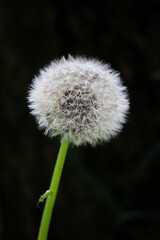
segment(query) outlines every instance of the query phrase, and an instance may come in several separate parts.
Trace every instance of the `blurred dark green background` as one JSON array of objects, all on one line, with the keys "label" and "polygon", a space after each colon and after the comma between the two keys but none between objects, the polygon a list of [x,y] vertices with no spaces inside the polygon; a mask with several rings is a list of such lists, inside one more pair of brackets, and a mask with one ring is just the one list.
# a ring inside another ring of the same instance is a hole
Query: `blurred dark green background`
[{"label": "blurred dark green background", "polygon": [[160,79],[160,1],[99,1],[95,2],[91,1],[22,1],[0,0],[0,52],[1,68],[0,73],[1,85],[0,90],[1,102],[1,145],[0,176],[0,240],[36,240],[43,207],[43,203],[37,208],[37,199],[48,189],[59,146],[59,138],[50,139],[38,130],[35,120],[29,113],[26,98],[29,84],[40,68],[47,64],[53,59],[69,55],[84,55],[88,57],[95,57],[109,64],[115,69],[121,72],[124,83],[128,88],[131,102],[131,109],[127,123],[122,132],[116,139],[95,148],[88,147],[70,148],[67,157],[50,228],[49,239],[60,240],[64,239],[75,240],[160,240],[160,234],[160,139],[159,132],[160,115],[159,111]]}]

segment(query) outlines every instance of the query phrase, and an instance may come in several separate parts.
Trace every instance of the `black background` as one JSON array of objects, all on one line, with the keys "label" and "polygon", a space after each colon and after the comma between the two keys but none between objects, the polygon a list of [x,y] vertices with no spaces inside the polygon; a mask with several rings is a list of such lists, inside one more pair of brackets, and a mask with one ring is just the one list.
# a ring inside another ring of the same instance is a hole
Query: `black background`
[{"label": "black background", "polygon": [[119,136],[110,142],[93,148],[89,146],[69,149],[54,210],[48,239],[60,240],[64,239],[89,240],[126,240],[156,240],[160,239],[160,176],[160,164],[159,160],[160,150],[159,126],[160,120],[159,105],[160,83],[160,1],[68,1],[14,1],[0,0],[0,54],[1,68],[0,73],[1,85],[0,90],[1,102],[1,137],[0,186],[0,239],[5,240],[13,239],[27,240],[36,239],[43,209],[43,203],[37,208],[38,197],[48,189],[59,146],[59,138],[50,139],[38,130],[35,120],[29,113],[26,98],[29,85],[40,68],[47,64],[52,60],[63,56],[67,57],[69,52],[72,56],[81,55],[97,58],[111,64],[114,69],[120,71],[123,80],[129,91],[131,106],[128,122]]}]

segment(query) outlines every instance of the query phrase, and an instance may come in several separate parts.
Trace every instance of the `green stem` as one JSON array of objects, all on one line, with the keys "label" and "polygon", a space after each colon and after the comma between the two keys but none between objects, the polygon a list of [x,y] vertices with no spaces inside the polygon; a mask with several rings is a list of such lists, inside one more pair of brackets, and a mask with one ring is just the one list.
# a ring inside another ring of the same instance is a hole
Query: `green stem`
[{"label": "green stem", "polygon": [[49,189],[51,192],[48,196],[46,201],[44,209],[43,214],[39,231],[38,240],[47,240],[48,232],[51,218],[52,214],[53,208],[55,201],[57,193],[61,175],[67,151],[69,145],[69,141],[68,140],[64,140],[61,144],[61,145],[57,159],[51,182],[50,189]]}]

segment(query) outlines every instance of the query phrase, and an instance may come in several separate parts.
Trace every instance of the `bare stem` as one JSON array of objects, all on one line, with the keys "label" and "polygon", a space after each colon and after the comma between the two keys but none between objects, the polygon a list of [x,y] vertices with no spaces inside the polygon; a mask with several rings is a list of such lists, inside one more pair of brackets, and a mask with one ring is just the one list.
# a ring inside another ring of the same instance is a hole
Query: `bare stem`
[{"label": "bare stem", "polygon": [[47,240],[48,232],[51,218],[54,205],[57,193],[61,175],[67,151],[69,145],[69,141],[68,140],[64,140],[61,144],[61,145],[57,159],[53,174],[50,186],[50,193],[47,198],[44,209],[40,227],[38,236],[38,240]]}]

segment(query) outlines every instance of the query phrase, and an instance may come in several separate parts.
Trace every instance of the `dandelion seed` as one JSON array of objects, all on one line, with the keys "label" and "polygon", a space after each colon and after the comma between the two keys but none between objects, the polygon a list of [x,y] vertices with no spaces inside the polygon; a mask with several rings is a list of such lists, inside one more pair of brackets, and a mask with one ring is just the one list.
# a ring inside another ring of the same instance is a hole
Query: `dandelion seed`
[{"label": "dandelion seed", "polygon": [[121,130],[122,126],[125,122],[126,117],[129,107],[129,102],[126,87],[122,85],[122,84],[119,74],[110,68],[109,65],[104,64],[94,59],[88,59],[79,57],[75,58],[69,56],[68,59],[63,58],[57,61],[53,61],[50,65],[40,71],[39,75],[34,78],[30,89],[28,99],[31,112],[36,118],[40,128],[43,128],[46,134],[52,137],[57,135],[61,136],[61,140],[69,139],[72,144],[77,146],[88,143],[94,145],[100,142],[109,140],[116,135]]}]

